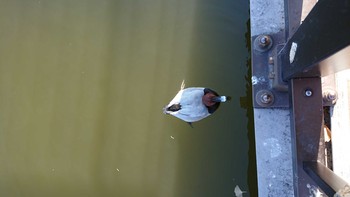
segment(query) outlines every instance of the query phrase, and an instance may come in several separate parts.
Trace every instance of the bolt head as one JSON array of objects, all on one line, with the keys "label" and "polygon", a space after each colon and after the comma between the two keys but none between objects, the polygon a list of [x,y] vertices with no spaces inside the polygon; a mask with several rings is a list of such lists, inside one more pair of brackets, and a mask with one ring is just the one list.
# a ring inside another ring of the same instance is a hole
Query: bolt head
[{"label": "bolt head", "polygon": [[265,35],[264,35],[260,37],[259,42],[259,46],[263,48],[267,47],[271,42],[271,40],[269,36]]},{"label": "bolt head", "polygon": [[274,102],[274,96],[272,92],[268,90],[261,90],[258,92],[257,93],[255,97],[255,100],[259,105],[263,107],[267,107],[271,106]]},{"label": "bolt head", "polygon": [[306,89],[305,92],[305,96],[307,97],[311,97],[313,93],[312,90],[308,89]]},{"label": "bolt head", "polygon": [[330,101],[332,101],[338,98],[337,97],[337,96],[335,92],[328,92],[327,97]]},{"label": "bolt head", "polygon": [[264,36],[260,38],[260,44],[266,44],[268,41],[266,36]]},{"label": "bolt head", "polygon": [[269,94],[265,93],[261,95],[261,99],[260,97],[262,103],[269,104],[272,100],[272,96]]},{"label": "bolt head", "polygon": [[323,94],[323,98],[324,102],[331,102],[329,103],[335,104],[338,98],[337,92],[333,90],[326,90]]},{"label": "bolt head", "polygon": [[272,38],[268,35],[261,35],[257,37],[254,41],[254,49],[261,52],[264,52],[270,49],[271,48],[273,43]]}]

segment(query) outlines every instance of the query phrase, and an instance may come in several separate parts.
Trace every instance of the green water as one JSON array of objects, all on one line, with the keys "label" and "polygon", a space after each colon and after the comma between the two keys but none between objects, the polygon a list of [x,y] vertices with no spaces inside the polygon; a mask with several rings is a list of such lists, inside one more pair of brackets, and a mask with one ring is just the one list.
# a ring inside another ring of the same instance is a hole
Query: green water
[{"label": "green water", "polygon": [[[219,1],[199,0],[27,0],[0,0],[0,196],[27,196],[31,197],[54,196],[181,197],[215,197],[234,196],[234,186],[239,185],[242,190],[249,190],[247,196],[253,196],[256,189],[253,165],[254,155],[248,152],[253,143],[248,141],[250,123],[246,116],[247,110],[240,106],[240,98],[246,96],[247,59],[249,55],[245,40],[246,22],[249,16],[247,0],[225,0]],[[231,102],[223,104],[213,116],[194,124],[194,129],[178,119],[163,114],[162,109],[178,91],[184,78],[187,86],[197,86],[210,87],[222,94],[233,96]]]}]

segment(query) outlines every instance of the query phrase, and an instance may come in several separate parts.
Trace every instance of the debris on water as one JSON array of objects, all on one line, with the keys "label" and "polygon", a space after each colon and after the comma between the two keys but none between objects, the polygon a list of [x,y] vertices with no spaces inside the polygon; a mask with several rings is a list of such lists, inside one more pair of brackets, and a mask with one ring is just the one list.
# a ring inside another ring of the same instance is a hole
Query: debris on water
[{"label": "debris on water", "polygon": [[234,190],[236,197],[243,197],[243,193],[248,193],[246,191],[242,191],[239,187],[237,184]]}]

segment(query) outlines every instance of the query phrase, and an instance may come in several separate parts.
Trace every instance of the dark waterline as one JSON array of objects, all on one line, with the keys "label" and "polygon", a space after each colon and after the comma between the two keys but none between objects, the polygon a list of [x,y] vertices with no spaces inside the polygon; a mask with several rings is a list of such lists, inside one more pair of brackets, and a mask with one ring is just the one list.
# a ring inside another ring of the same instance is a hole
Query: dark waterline
[{"label": "dark waterline", "polygon": [[[248,119],[247,130],[248,128],[249,150],[249,154],[248,175],[248,184],[251,197],[252,196],[258,196],[257,170],[256,155],[256,150],[254,120],[253,106],[252,85],[251,77],[252,75],[251,60],[251,56],[249,55],[247,58],[246,67],[247,65],[246,84],[246,96],[241,98],[241,106],[246,110],[246,114]],[[246,46],[250,55],[251,51],[251,43],[250,22],[249,18],[246,24],[247,28],[247,31],[245,35],[246,39]]]}]

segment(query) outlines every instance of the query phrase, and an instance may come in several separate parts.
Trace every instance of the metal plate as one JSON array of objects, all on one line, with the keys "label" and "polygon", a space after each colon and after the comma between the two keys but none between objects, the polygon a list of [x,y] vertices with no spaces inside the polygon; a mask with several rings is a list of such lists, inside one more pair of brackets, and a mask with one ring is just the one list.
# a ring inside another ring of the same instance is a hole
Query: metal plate
[{"label": "metal plate", "polygon": [[324,164],[324,152],[323,117],[322,93],[321,88],[321,80],[318,76],[314,78],[304,78],[292,79],[290,83],[292,115],[291,119],[292,121],[292,136],[295,136],[295,142],[297,153],[297,163],[296,161],[298,172],[298,190],[299,196],[306,196],[309,192],[307,185],[316,185],[311,178],[307,175],[303,169],[303,161],[318,161]]},{"label": "metal plate", "polygon": [[[272,40],[272,45],[265,48],[259,46],[259,36],[252,37],[253,48],[252,53],[252,78],[253,96],[254,100],[253,105],[255,108],[278,107],[289,107],[289,102],[287,89],[287,84],[281,80],[281,75],[280,62],[277,58],[278,56],[278,52],[282,47],[285,41],[285,33],[282,31],[278,33],[273,35],[269,35]],[[267,105],[257,100],[261,91],[267,91],[271,92],[273,98],[273,102]]]}]

